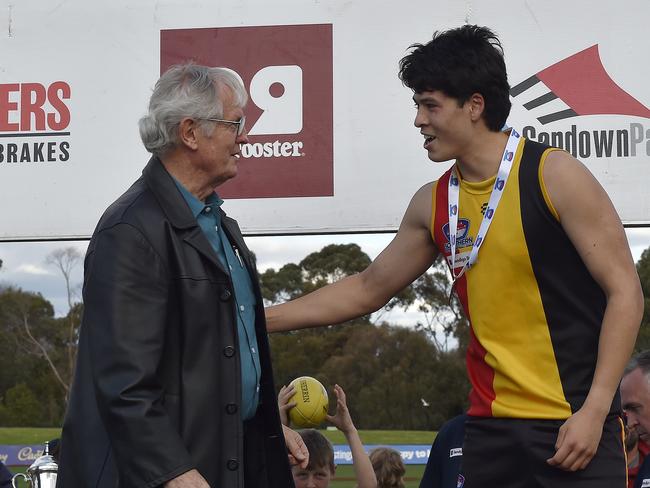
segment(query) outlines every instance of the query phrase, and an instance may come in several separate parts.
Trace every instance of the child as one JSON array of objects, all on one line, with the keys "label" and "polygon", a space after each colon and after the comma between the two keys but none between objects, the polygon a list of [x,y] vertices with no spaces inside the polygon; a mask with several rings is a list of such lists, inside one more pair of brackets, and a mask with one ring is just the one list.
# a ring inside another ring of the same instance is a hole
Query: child
[{"label": "child", "polygon": [[[327,488],[335,475],[336,467],[334,463],[334,454],[332,445],[321,433],[314,429],[305,429],[298,432],[302,438],[309,452],[309,465],[304,469],[299,466],[292,466],[292,472],[296,488]],[[334,391],[337,401],[335,416],[328,415],[327,420],[337,427],[345,436],[348,444],[352,450],[353,466],[358,488],[377,488],[377,480],[371,463],[364,449],[356,428],[353,423],[347,407],[345,393],[339,385],[334,385]],[[282,424],[288,425],[287,411],[296,404],[288,402],[294,392],[293,386],[283,386],[278,396],[278,402]]]},{"label": "child", "polygon": [[405,468],[400,453],[391,448],[382,447],[371,450],[369,457],[377,479],[377,488],[405,488],[403,479],[405,474]]}]

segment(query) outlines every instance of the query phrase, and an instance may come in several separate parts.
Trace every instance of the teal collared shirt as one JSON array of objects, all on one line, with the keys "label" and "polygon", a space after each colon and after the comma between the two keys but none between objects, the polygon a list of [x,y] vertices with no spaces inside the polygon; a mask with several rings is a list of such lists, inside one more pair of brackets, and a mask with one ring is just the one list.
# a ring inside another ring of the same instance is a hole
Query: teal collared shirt
[{"label": "teal collared shirt", "polygon": [[181,183],[174,179],[177,186],[222,265],[230,274],[233,285],[236,304],[242,387],[241,411],[242,419],[247,420],[254,416],[259,403],[259,386],[261,371],[258,346],[255,330],[255,308],[256,302],[251,279],[237,248],[230,242],[222,227],[219,208],[223,203],[216,193],[209,195],[204,203],[188,191]]}]

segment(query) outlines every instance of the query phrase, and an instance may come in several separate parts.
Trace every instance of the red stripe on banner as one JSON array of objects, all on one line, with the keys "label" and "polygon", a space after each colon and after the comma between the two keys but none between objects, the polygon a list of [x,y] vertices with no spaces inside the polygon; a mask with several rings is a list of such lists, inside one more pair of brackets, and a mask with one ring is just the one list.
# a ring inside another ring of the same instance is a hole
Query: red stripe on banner
[{"label": "red stripe on banner", "polygon": [[573,110],[579,115],[613,114],[622,115],[630,115],[650,118],[650,110],[618,86],[610,77],[603,66],[599,54],[598,45],[594,45],[563,60],[537,73],[538,78]]}]

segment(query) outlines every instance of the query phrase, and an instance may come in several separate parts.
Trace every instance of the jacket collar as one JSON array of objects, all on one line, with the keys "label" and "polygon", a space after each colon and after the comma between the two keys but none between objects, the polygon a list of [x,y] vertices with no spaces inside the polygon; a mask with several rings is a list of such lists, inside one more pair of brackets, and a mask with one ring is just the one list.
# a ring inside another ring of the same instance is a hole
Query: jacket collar
[{"label": "jacket collar", "polygon": [[173,178],[167,171],[160,160],[154,155],[143,170],[143,177],[148,187],[154,195],[171,225],[180,230],[186,230],[183,239],[196,249],[218,268],[223,272],[227,273],[200,227],[190,208],[174,182]]},{"label": "jacket collar", "polygon": [[171,176],[157,157],[153,156],[149,161],[143,171],[143,177],[148,187],[155,196],[170,223],[175,227],[181,229],[188,229],[194,227],[198,228],[198,224],[189,207],[174,182]]}]

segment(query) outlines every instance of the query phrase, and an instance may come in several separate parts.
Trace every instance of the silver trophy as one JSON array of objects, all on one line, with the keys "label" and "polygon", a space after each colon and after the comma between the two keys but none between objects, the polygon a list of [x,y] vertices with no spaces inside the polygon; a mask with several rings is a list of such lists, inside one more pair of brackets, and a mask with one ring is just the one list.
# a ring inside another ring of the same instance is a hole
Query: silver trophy
[{"label": "silver trophy", "polygon": [[37,458],[27,470],[27,474],[19,473],[12,478],[12,484],[13,488],[17,488],[16,481],[18,477],[22,477],[28,484],[29,488],[55,488],[57,477],[58,466],[54,459],[49,453],[49,443],[46,441],[43,455]]}]

